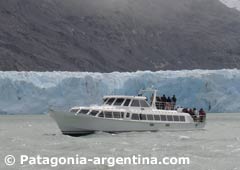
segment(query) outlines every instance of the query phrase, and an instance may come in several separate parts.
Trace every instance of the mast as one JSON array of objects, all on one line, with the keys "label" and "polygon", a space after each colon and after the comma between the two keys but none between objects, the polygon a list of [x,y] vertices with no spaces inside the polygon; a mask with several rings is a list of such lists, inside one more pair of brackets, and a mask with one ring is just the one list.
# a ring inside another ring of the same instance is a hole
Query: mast
[{"label": "mast", "polygon": [[153,90],[153,96],[152,107],[156,108],[156,103],[155,105],[156,101],[157,90]]},{"label": "mast", "polygon": [[143,95],[143,93],[150,92],[152,93],[152,97],[153,97],[151,105],[151,107],[156,108],[156,98],[158,90],[156,90],[152,88],[147,88],[143,90],[141,90],[140,89],[139,94]]}]

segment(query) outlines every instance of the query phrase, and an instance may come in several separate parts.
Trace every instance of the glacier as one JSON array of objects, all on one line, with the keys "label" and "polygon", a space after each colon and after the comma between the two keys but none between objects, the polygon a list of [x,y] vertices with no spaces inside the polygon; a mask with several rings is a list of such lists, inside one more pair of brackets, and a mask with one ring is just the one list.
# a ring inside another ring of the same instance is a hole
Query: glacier
[{"label": "glacier", "polygon": [[78,105],[84,105],[101,104],[103,95],[137,95],[139,90],[144,88],[153,87],[159,90],[159,95],[164,94],[168,96],[176,95],[178,100],[178,106],[182,106],[202,108],[209,112],[240,112],[240,70],[234,69],[225,69],[221,70],[192,70],[170,71],[160,71],[154,72],[148,71],[126,72],[99,73],[79,72],[4,72],[0,71],[0,114],[40,114],[47,113],[48,109],[53,106],[67,108]]},{"label": "glacier", "polygon": [[236,9],[236,10],[240,11],[240,0],[218,0],[221,2],[227,6],[227,7]]}]

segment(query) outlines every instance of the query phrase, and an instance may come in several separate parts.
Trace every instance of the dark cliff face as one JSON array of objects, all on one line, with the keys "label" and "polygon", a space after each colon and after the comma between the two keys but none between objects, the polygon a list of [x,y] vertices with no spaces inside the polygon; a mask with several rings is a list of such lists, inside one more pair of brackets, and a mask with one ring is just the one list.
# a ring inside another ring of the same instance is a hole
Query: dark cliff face
[{"label": "dark cliff face", "polygon": [[119,71],[153,70],[202,69],[240,68],[240,12],[236,10],[228,8],[217,0],[0,0],[0,70],[18,70],[50,71],[54,70],[106,72]]}]

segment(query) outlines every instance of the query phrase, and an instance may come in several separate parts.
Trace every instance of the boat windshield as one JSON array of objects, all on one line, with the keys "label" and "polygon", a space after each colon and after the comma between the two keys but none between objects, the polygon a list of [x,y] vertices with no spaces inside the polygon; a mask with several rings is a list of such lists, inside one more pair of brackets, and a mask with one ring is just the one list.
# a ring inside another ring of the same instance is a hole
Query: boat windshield
[{"label": "boat windshield", "polygon": [[114,106],[121,106],[124,101],[124,98],[119,98],[115,101]]},{"label": "boat windshield", "polygon": [[140,107],[140,105],[139,100],[133,100],[131,104],[132,107]]},{"label": "boat windshield", "polygon": [[110,98],[106,103],[106,105],[112,105],[113,101],[114,103],[115,98]]},{"label": "boat windshield", "polygon": [[131,99],[126,99],[125,103],[124,101],[124,106],[129,106]]},{"label": "boat windshield", "polygon": [[150,107],[146,101],[144,100],[133,100],[131,104],[131,106],[136,107]]},{"label": "boat windshield", "polygon": [[140,103],[141,107],[149,107],[149,104],[144,100],[140,100]]}]

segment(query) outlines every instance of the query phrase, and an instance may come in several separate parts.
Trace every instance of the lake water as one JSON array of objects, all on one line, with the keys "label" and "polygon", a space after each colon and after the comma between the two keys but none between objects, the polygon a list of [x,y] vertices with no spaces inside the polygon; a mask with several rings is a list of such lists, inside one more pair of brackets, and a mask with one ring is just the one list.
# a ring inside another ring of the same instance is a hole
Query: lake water
[{"label": "lake water", "polygon": [[62,135],[56,124],[48,115],[36,116],[0,116],[0,170],[14,169],[19,170],[44,170],[53,169],[48,165],[19,165],[18,161],[12,167],[4,165],[4,157],[10,154],[19,157],[19,155],[24,154],[31,156],[41,155],[44,156],[73,156],[77,154],[88,157],[101,156],[130,156],[139,154],[143,156],[154,156],[160,158],[167,156],[179,157],[184,156],[190,158],[190,165],[129,165],[109,167],[106,165],[95,165],[91,164],[70,166],[71,165],[60,166],[54,169],[82,170],[100,169],[98,170],[113,169],[146,170],[150,169],[163,170],[227,170],[240,170],[240,114],[232,114],[209,114],[205,130],[174,132],[137,132],[115,134],[103,133],[98,133],[86,136],[78,137],[73,137]]}]

